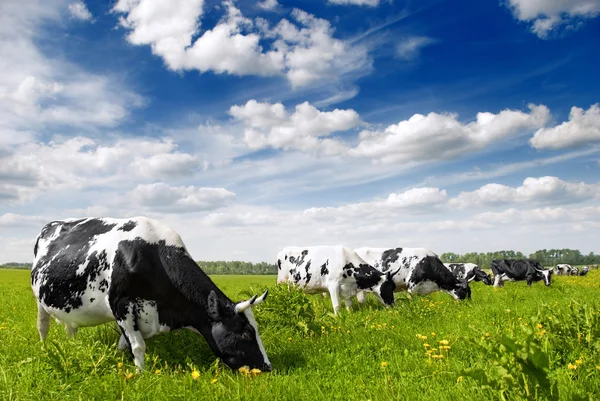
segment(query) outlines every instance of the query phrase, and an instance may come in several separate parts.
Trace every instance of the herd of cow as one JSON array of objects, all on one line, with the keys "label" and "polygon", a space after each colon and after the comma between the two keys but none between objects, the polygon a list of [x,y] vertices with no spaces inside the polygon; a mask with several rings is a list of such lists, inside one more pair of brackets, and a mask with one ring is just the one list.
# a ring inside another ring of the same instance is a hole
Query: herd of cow
[{"label": "herd of cow", "polygon": [[[243,366],[269,371],[272,367],[261,341],[251,307],[265,301],[268,292],[237,303],[228,298],[194,262],[179,235],[169,227],[157,221],[143,217],[126,219],[94,218],[53,221],[43,227],[35,243],[31,283],[38,307],[37,326],[42,342],[48,334],[51,316],[64,325],[68,335],[75,336],[78,328],[116,321],[121,333],[117,348],[130,351],[138,370],[144,369],[145,340],[157,334],[181,328],[189,329],[203,336],[214,353],[230,368],[237,369]],[[445,291],[457,300],[471,298],[470,281],[480,281],[491,286],[492,278],[475,264],[469,263],[444,264],[435,253],[423,248],[361,248],[354,250],[342,246],[287,247],[277,255],[278,283],[292,283],[308,293],[329,293],[336,314],[340,307],[340,298],[349,309],[354,295],[362,303],[367,292],[374,293],[384,306],[394,305],[394,292],[404,290],[416,294],[426,294],[436,291]],[[557,265],[555,270],[545,269],[535,260],[512,260],[502,259],[491,262],[494,286],[502,286],[505,280],[526,280],[528,285],[540,280],[550,286],[552,274],[586,274],[588,269],[582,269],[581,273],[568,265]]]}]

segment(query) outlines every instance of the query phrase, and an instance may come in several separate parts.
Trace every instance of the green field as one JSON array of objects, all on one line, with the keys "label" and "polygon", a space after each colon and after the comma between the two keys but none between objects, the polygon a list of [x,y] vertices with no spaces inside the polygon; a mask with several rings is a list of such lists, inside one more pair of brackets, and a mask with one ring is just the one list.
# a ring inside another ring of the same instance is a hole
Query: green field
[{"label": "green field", "polygon": [[266,286],[271,289],[267,301],[254,309],[263,342],[274,367],[274,372],[254,375],[231,371],[219,364],[201,337],[189,331],[179,331],[158,336],[147,341],[146,370],[141,376],[133,374],[135,368],[128,356],[115,350],[118,334],[114,324],[81,329],[75,339],[69,340],[60,325],[53,321],[46,345],[40,344],[36,327],[36,306],[30,287],[28,271],[0,270],[0,397],[5,400],[111,400],[210,399],[233,400],[387,400],[394,399],[421,400],[557,399],[565,400],[600,399],[600,270],[594,270],[584,277],[555,277],[551,288],[539,282],[528,288],[525,282],[509,283],[499,290],[472,282],[473,301],[456,302],[449,295],[441,293],[408,299],[406,292],[397,294],[397,306],[389,309],[381,308],[374,299],[336,317],[331,314],[331,302],[319,295],[305,296],[281,286],[276,288],[274,276],[213,276],[214,281],[235,301],[246,297],[245,291],[262,292]]}]

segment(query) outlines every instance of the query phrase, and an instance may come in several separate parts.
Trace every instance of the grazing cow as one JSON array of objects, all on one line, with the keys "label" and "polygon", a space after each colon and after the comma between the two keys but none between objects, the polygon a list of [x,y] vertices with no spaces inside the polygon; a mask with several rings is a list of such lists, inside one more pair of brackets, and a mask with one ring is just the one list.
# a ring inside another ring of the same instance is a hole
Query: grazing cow
[{"label": "grazing cow", "polygon": [[579,272],[579,276],[584,276],[589,272],[590,268],[587,266],[583,266],[581,271]]},{"label": "grazing cow", "polygon": [[491,285],[492,281],[491,277],[480,268],[477,264],[471,263],[443,263],[457,278],[469,282],[473,280],[476,281],[482,281],[486,285]]},{"label": "grazing cow", "polygon": [[293,283],[307,293],[321,293],[326,289],[330,294],[334,311],[337,315],[340,307],[340,297],[344,300],[346,307],[350,308],[352,303],[351,298],[359,291],[367,291],[375,293],[381,302],[387,306],[394,305],[394,286],[393,274],[380,272],[369,265],[363,260],[351,249],[341,246],[314,246],[312,247],[287,247],[278,253],[277,258],[278,274],[277,283]]},{"label": "grazing cow", "polygon": [[[406,290],[410,293],[426,295],[439,290],[446,292],[456,299],[471,298],[471,290],[467,281],[459,279],[446,268],[436,254],[424,248],[371,248],[365,247],[356,249],[357,254],[372,266],[384,273],[390,271],[399,272],[393,276],[396,286],[396,291]],[[358,297],[362,303],[365,295],[361,293]]]},{"label": "grazing cow", "polygon": [[503,286],[503,281],[519,281],[526,280],[528,286],[531,286],[532,282],[537,281],[544,280],[545,285],[549,286],[551,282],[552,269],[544,269],[539,262],[531,259],[521,259],[517,260],[511,259],[501,259],[491,261],[491,269],[494,275],[494,286],[499,287]]},{"label": "grazing cow", "polygon": [[38,303],[38,329],[42,342],[47,337],[51,315],[66,326],[67,333],[74,337],[79,327],[90,326],[116,321],[122,333],[118,347],[131,350],[138,372],[144,368],[145,340],[157,334],[181,328],[186,328],[203,335],[211,349],[227,365],[234,370],[245,365],[267,371],[272,369],[262,344],[251,308],[264,300],[267,294],[237,303],[232,302],[195,263],[178,234],[160,222],[142,217],[129,219],[91,218],[50,222],[43,228],[35,243],[32,273],[32,288]]},{"label": "grazing cow", "polygon": [[568,264],[557,264],[554,269],[554,274],[557,275],[579,275],[579,269]]}]

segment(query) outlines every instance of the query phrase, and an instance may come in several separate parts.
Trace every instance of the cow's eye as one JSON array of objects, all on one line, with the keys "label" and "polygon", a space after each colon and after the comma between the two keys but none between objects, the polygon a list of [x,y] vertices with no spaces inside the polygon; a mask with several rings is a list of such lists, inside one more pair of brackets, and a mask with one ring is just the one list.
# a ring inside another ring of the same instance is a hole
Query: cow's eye
[{"label": "cow's eye", "polygon": [[243,333],[241,337],[242,337],[243,340],[247,341],[251,340],[251,336],[247,333]]}]

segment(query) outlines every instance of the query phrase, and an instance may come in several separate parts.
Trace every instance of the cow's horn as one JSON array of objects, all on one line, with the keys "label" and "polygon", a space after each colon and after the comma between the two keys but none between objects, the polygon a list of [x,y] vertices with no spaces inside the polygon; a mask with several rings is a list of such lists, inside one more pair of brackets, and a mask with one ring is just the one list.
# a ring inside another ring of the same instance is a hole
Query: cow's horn
[{"label": "cow's horn", "polygon": [[244,312],[247,308],[251,307],[252,305],[255,301],[257,296],[255,295],[249,300],[245,301],[241,301],[235,305],[235,311],[236,313],[240,313]]}]

